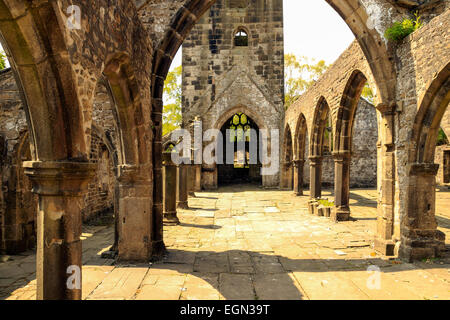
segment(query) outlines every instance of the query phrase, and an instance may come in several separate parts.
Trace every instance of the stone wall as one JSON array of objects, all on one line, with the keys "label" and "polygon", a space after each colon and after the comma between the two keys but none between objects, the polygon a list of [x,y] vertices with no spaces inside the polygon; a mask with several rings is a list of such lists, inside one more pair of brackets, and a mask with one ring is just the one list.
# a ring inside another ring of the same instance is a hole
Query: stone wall
[{"label": "stone wall", "polygon": [[[37,205],[37,196],[31,192],[31,184],[22,167],[22,162],[31,160],[30,147],[26,120],[20,93],[11,69],[0,70],[0,132],[2,149],[1,168],[2,188],[0,210],[0,250],[4,250],[10,253],[17,253],[34,247],[36,229],[35,224]],[[90,135],[91,143],[90,160],[97,165],[97,171],[95,176],[89,184],[88,192],[84,198],[84,207],[82,211],[83,222],[89,220],[104,212],[112,212],[114,208],[115,167],[117,166],[117,147],[118,143],[116,122],[113,113],[113,106],[107,88],[103,83],[99,83],[97,87],[94,101],[93,120],[94,125]]]},{"label": "stone wall", "polygon": [[[182,78],[183,102],[183,126],[187,128],[197,116],[203,121],[203,130],[220,129],[226,120],[238,112],[246,113],[262,129],[277,129],[282,132],[284,117],[284,54],[282,1],[276,0],[261,2],[219,0],[207,12],[194,27],[183,44],[183,73]],[[248,35],[248,46],[234,46],[234,36],[241,27]],[[204,172],[202,179],[204,187],[217,187],[214,169],[211,173]],[[276,186],[279,182],[279,175],[263,178],[263,186]]]},{"label": "stone wall", "polygon": [[[409,181],[408,163],[415,160],[410,159],[410,151],[416,147],[411,139],[415,120],[417,113],[427,91],[435,78],[450,61],[450,51],[448,47],[450,40],[450,10],[447,9],[444,13],[434,18],[429,23],[406,38],[396,46],[396,60],[398,73],[397,98],[399,108],[396,114],[396,130],[395,134],[396,156],[396,214],[395,218],[396,224],[396,237],[400,238],[400,224],[408,206],[407,193],[407,188]],[[442,122],[445,128],[446,117]]]},{"label": "stone wall", "polygon": [[[353,133],[353,149],[350,168],[351,173],[350,178],[350,187],[355,188],[370,187],[372,188],[377,186],[377,152],[378,130],[376,110],[372,104],[363,98],[361,98],[356,112]],[[322,182],[323,186],[328,188],[334,186],[334,161],[331,153],[329,151],[324,154],[322,173]],[[307,134],[307,140],[305,153],[305,157],[304,178],[305,186],[309,185],[310,177],[310,172],[308,156],[309,154],[309,140]]]}]

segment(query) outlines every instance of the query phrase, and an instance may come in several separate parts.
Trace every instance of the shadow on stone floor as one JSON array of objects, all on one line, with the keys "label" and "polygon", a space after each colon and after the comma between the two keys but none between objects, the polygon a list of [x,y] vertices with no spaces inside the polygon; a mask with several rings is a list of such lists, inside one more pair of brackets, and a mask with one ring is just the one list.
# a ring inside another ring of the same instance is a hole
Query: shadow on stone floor
[{"label": "shadow on stone floor", "polygon": [[[293,259],[278,255],[265,254],[260,252],[233,250],[221,252],[195,252],[179,250],[169,250],[167,257],[162,261],[153,264],[147,275],[154,279],[152,284],[144,290],[150,297],[154,297],[150,290],[157,290],[165,284],[158,282],[158,276],[166,280],[173,276],[187,274],[188,276],[183,284],[179,284],[180,298],[189,300],[201,297],[208,297],[215,290],[224,298],[228,300],[276,299],[285,300],[296,300],[305,298],[304,285],[309,287],[318,285],[324,291],[329,290],[330,294],[354,292],[356,299],[364,290],[360,287],[366,284],[370,274],[367,268],[377,266],[384,275],[417,269],[445,269],[449,265],[429,264],[423,263],[419,265],[387,261],[380,258],[354,259],[325,259],[303,258]],[[325,284],[331,283],[327,289]],[[342,274],[336,277],[336,272]],[[144,293],[140,298],[146,298]],[[345,272],[351,273],[346,277]],[[199,287],[194,288],[194,284]],[[358,297],[364,298],[364,295]]]},{"label": "shadow on stone floor", "polygon": [[205,196],[195,195],[195,198],[202,199],[213,200],[217,200],[220,198],[215,197],[211,197]]},{"label": "shadow on stone floor", "polygon": [[216,229],[220,229],[223,227],[216,225],[208,225],[194,224],[184,223],[180,223],[179,226],[189,228],[194,228],[209,229],[218,230]]}]

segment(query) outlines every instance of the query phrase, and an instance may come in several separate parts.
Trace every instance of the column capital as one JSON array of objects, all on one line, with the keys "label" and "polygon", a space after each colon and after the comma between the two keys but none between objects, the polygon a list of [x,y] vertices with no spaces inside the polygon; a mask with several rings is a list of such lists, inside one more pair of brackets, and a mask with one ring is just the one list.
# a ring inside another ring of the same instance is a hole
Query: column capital
[{"label": "column capital", "polygon": [[309,161],[310,159],[311,164],[320,163],[322,162],[323,158],[323,156],[319,156],[315,155],[317,156],[309,156]]},{"label": "column capital", "polygon": [[172,157],[172,152],[163,152],[162,157],[163,166],[178,166],[173,162]]},{"label": "column capital", "polygon": [[122,184],[151,184],[151,178],[146,174],[142,173],[146,171],[150,172],[152,168],[142,169],[141,167],[134,165],[119,165],[117,171],[117,177],[118,181]]},{"label": "column capital", "polygon": [[436,176],[439,169],[439,164],[429,163],[414,163],[409,165],[409,174],[412,176]]},{"label": "column capital", "polygon": [[94,176],[97,165],[93,163],[85,162],[75,162],[63,161],[59,162],[53,161],[28,161],[23,163],[25,173],[31,180],[33,187],[32,191],[40,195],[49,196],[79,196],[87,189],[87,185],[90,179]]},{"label": "column capital", "polygon": [[348,160],[350,159],[352,154],[351,151],[345,151],[339,150],[341,151],[333,151],[332,154],[334,160],[337,161],[341,161]]},{"label": "column capital", "polygon": [[293,161],[293,166],[296,167],[300,167],[304,165],[305,161],[305,159],[297,159]]},{"label": "column capital", "polygon": [[381,103],[377,105],[376,108],[382,115],[394,115],[396,110],[396,104],[394,103],[389,104],[383,103]]},{"label": "column capital", "polygon": [[291,166],[293,163],[293,161],[284,161],[281,163],[285,166]]}]

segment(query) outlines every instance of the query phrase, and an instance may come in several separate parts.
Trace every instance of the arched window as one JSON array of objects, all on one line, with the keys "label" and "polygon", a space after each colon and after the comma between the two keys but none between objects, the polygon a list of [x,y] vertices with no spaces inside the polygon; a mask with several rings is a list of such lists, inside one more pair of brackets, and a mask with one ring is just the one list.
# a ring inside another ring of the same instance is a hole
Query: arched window
[{"label": "arched window", "polygon": [[248,34],[245,30],[241,29],[239,29],[235,34],[234,39],[234,43],[236,47],[247,47],[248,45]]},{"label": "arched window", "polygon": [[253,125],[250,119],[243,113],[236,113],[232,118],[229,123],[230,135],[230,142],[239,142],[245,140],[245,142],[250,142],[251,136],[251,130]]}]

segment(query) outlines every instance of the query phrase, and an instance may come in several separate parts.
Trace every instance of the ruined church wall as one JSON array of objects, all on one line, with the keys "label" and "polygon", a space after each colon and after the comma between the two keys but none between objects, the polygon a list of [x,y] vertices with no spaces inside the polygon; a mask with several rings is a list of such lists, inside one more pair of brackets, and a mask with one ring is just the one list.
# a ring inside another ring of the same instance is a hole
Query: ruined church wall
[{"label": "ruined church wall", "polygon": [[[378,136],[377,113],[375,107],[369,102],[362,98],[359,102],[356,112],[354,126],[353,130],[352,153],[350,168],[350,187],[355,188],[373,188],[377,186],[377,146]],[[327,152],[324,156],[323,161],[322,182],[325,187],[329,188],[334,186],[334,160],[331,153]],[[306,160],[304,170],[304,179],[305,185],[308,185],[310,180],[310,162],[307,157],[308,155],[309,137],[307,137],[306,152]]]},{"label": "ruined church wall", "polygon": [[[35,224],[37,205],[37,196],[31,192],[31,184],[22,167],[22,162],[31,160],[26,118],[19,90],[11,69],[0,70],[0,137],[2,154],[1,161],[1,182],[2,186],[0,210],[0,225],[1,233],[0,250],[7,250],[11,253],[18,253],[34,246],[35,238]],[[101,213],[113,210],[116,156],[117,130],[115,119],[111,107],[111,102],[105,85],[98,85],[94,103],[93,117],[94,127],[90,132],[91,144],[91,161],[98,165],[96,174],[89,184],[88,191],[84,198],[84,207],[82,211],[83,220],[86,221]],[[104,143],[107,134],[110,142],[109,147]],[[94,128],[104,128],[100,132]]]},{"label": "ruined church wall", "polygon": [[450,10],[447,9],[444,13],[434,18],[427,24],[406,38],[396,46],[396,61],[398,73],[397,86],[397,103],[399,107],[396,114],[396,130],[395,134],[396,156],[396,228],[398,234],[400,229],[400,222],[406,211],[407,205],[407,188],[409,181],[408,163],[409,159],[409,151],[416,147],[411,139],[414,122],[421,102],[432,82],[439,73],[450,61],[450,51],[447,46],[450,41]]}]

